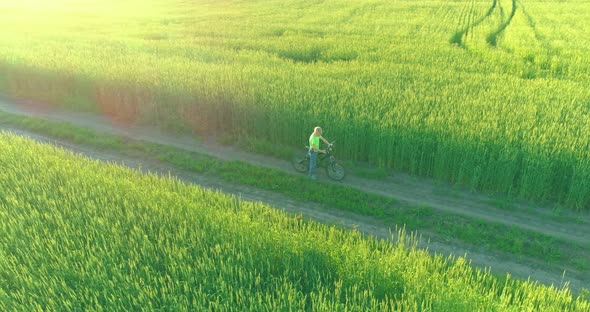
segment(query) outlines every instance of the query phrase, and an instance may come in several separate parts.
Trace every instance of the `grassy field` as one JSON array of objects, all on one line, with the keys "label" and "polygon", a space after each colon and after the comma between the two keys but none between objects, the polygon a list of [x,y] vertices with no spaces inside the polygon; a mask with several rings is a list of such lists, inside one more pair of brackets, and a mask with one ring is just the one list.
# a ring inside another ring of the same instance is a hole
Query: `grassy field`
[{"label": "grassy field", "polygon": [[412,239],[401,233],[402,238],[395,243],[363,237],[358,232],[340,230],[290,216],[260,204],[242,202],[237,199],[184,184],[174,179],[165,179],[90,160],[56,148],[0,132],[0,186],[0,310],[16,310],[78,309],[107,310],[151,309],[174,310],[274,310],[355,311],[375,310],[470,311],[588,311],[590,304],[585,299],[573,297],[567,289],[560,290],[508,278],[502,280],[472,268],[461,257],[455,260],[432,256],[413,247]]},{"label": "grassy field", "polygon": [[[440,211],[427,206],[416,206],[400,203],[395,199],[375,194],[371,194],[346,186],[331,184],[309,184],[304,176],[297,176],[275,169],[263,168],[241,161],[228,161],[180,148],[98,132],[64,122],[57,122],[36,118],[21,116],[0,112],[0,124],[46,134],[55,139],[107,151],[114,151],[133,158],[137,157],[164,162],[184,171],[220,179],[227,183],[247,186],[282,194],[297,201],[318,203],[328,207],[351,212],[358,215],[378,219],[389,228],[402,227],[412,232],[428,233],[439,239],[481,248],[491,252],[501,252],[520,259],[530,259],[551,265],[558,265],[560,269],[569,272],[575,271],[582,275],[590,273],[590,267],[587,260],[590,256],[590,245],[555,237],[544,233],[458,214]],[[563,225],[576,220],[569,218],[561,221]],[[557,214],[551,218],[560,219]]]},{"label": "grassy field", "polygon": [[535,200],[556,202],[577,210],[590,210],[590,172],[589,105],[590,62],[588,56],[590,6],[588,1],[375,1],[296,1],[190,1],[171,0],[137,1],[38,1],[0,3],[0,93],[16,98],[27,98],[77,110],[88,110],[107,114],[123,122],[141,122],[208,135],[219,134],[294,146],[303,145],[313,125],[323,125],[329,138],[337,138],[344,157],[491,192]]}]

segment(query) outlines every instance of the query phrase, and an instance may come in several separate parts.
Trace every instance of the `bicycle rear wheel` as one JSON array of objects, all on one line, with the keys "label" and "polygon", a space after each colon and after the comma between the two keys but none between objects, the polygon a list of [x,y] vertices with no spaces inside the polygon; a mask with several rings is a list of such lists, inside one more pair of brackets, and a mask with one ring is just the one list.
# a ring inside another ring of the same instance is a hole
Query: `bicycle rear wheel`
[{"label": "bicycle rear wheel", "polygon": [[292,160],[292,164],[295,170],[302,173],[308,172],[309,168],[309,159],[306,154],[304,155],[298,155],[294,156]]}]

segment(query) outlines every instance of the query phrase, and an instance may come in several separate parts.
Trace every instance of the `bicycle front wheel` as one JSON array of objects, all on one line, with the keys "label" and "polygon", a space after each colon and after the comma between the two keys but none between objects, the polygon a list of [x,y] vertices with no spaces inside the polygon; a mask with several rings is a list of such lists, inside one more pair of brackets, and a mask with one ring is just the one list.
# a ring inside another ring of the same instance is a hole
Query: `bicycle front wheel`
[{"label": "bicycle front wheel", "polygon": [[345,178],[345,170],[343,166],[339,163],[338,162],[334,162],[329,164],[326,169],[329,177],[334,180],[339,181]]}]

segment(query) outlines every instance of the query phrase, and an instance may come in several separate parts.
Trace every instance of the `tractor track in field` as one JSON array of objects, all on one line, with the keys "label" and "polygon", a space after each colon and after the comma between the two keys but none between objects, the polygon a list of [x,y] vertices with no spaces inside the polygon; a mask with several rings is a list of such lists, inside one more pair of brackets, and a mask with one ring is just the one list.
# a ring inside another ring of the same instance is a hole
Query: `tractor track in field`
[{"label": "tractor track in field", "polygon": [[[426,206],[443,211],[530,230],[557,238],[574,241],[587,246],[590,236],[590,217],[586,214],[578,214],[565,210],[560,210],[559,221],[554,220],[555,210],[523,204],[514,204],[510,209],[501,209],[494,206],[490,197],[480,194],[458,190],[423,179],[400,174],[396,174],[384,180],[372,180],[349,176],[342,182],[330,182],[346,185],[360,190],[394,198],[409,205]],[[0,125],[0,129],[9,130],[21,135],[28,136],[40,141],[55,144],[95,159],[120,163],[129,167],[166,175],[170,172],[182,180],[237,195],[246,200],[260,201],[292,213],[301,213],[307,217],[323,222],[351,227],[380,238],[391,238],[391,228],[379,220],[308,202],[295,201],[283,195],[246,186],[232,185],[215,178],[207,177],[176,169],[166,164],[142,156],[132,157],[112,152],[108,152],[61,141],[6,125]],[[233,147],[223,146],[212,142],[202,143],[191,137],[166,134],[153,129],[140,127],[124,127],[97,115],[48,110],[40,110],[38,106],[24,103],[19,104],[0,98],[0,109],[10,113],[68,122],[102,132],[181,148],[228,160],[239,160],[262,166],[294,173],[289,162],[241,151]],[[421,246],[435,252],[460,256],[466,255],[475,265],[481,267],[492,267],[492,271],[501,275],[508,271],[513,276],[526,279],[528,276],[545,284],[560,286],[567,281],[574,290],[589,286],[589,279],[567,275],[563,277],[558,266],[549,267],[530,259],[513,259],[510,255],[480,250],[454,242],[439,240],[432,233],[421,232],[422,236],[430,238],[430,243],[421,242]],[[320,179],[326,181],[327,177],[320,175]]]},{"label": "tractor track in field", "polygon": [[[485,40],[489,46],[496,47],[498,42],[498,38],[502,35],[506,28],[511,24],[512,20],[516,13],[518,5],[517,6],[518,0],[511,0],[511,10],[508,18],[505,18],[504,10],[500,3],[500,0],[493,0],[491,5],[485,13],[479,18],[475,19],[474,6],[474,1],[471,2],[471,6],[468,10],[466,27],[464,26],[455,32],[451,37],[449,41],[451,43],[459,46],[465,48],[464,38],[467,38],[468,34],[490,17],[496,8],[499,9],[502,21],[497,28],[488,34]],[[460,20],[464,18],[462,13],[459,18]],[[460,27],[466,23],[459,22]]]},{"label": "tractor track in field", "polygon": [[[472,22],[468,20],[467,26],[465,26],[459,30],[455,32],[451,38],[451,42],[457,44],[458,46],[465,47],[463,38],[465,37],[478,26],[488,18],[489,18],[495,9],[497,5],[499,0],[492,0],[492,3],[484,15],[478,18]],[[470,19],[473,15],[473,8],[474,2],[472,2],[471,11],[469,15]]]},{"label": "tractor track in field", "polygon": [[498,37],[502,35],[502,34],[505,30],[510,24],[516,13],[517,9],[517,0],[512,0],[512,5],[511,9],[510,14],[506,20],[498,26],[498,28],[489,34],[486,38],[486,42],[491,46],[497,46],[497,43]]}]

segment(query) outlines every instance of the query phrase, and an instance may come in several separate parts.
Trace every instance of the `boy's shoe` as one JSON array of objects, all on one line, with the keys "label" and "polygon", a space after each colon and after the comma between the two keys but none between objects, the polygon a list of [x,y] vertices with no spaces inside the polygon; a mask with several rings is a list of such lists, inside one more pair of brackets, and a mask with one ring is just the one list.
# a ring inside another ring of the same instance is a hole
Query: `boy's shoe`
[{"label": "boy's shoe", "polygon": [[316,176],[314,175],[310,176],[309,175],[309,179],[313,180],[317,180]]}]

